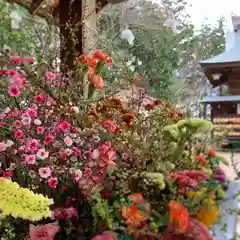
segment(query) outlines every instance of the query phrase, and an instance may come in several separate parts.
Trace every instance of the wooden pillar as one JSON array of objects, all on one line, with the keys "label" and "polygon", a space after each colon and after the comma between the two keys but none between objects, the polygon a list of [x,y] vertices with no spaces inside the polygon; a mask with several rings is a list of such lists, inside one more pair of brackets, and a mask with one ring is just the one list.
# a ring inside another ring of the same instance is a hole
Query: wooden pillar
[{"label": "wooden pillar", "polygon": [[60,0],[59,13],[59,20],[61,40],[60,49],[61,53],[60,54],[61,61],[70,69],[72,69],[75,58],[83,53],[83,42],[82,35],[83,37],[82,28],[82,23],[81,25],[82,17],[82,0],[76,0],[72,1],[68,0]]}]

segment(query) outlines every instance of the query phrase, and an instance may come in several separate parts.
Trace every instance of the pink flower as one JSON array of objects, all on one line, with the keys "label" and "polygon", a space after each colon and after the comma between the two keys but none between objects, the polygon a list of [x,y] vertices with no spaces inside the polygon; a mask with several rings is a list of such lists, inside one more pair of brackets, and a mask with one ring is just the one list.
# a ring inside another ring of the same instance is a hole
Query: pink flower
[{"label": "pink flower", "polygon": [[18,151],[20,152],[18,153],[27,153],[27,147],[26,146],[23,146],[19,147]]},{"label": "pink flower", "polygon": [[38,110],[38,106],[34,103],[32,103],[31,105],[30,103],[30,108],[36,111]]},{"label": "pink flower", "polygon": [[115,133],[119,130],[119,126],[111,120],[105,120],[102,122],[102,126],[110,133]]},{"label": "pink flower", "polygon": [[57,208],[53,210],[53,215],[55,219],[60,220],[65,220],[74,218],[78,218],[78,213],[77,209],[72,207],[67,207],[69,208]]},{"label": "pink flower", "polygon": [[102,235],[97,235],[93,238],[91,239],[94,240],[117,240],[117,233],[109,231],[104,231]]},{"label": "pink flower", "polygon": [[52,177],[48,180],[48,185],[49,187],[56,188],[58,183],[58,179],[55,177],[56,178]]},{"label": "pink flower", "polygon": [[42,178],[46,179],[50,177],[52,172],[51,173],[51,169],[48,167],[41,167],[43,168],[39,168],[38,172],[41,178]]},{"label": "pink flower", "polygon": [[53,80],[55,79],[56,75],[55,74],[51,72],[47,72],[46,77],[47,75],[47,79],[52,81]]},{"label": "pink flower", "polygon": [[49,145],[53,143],[55,139],[55,136],[54,136],[50,134],[48,135],[44,138],[44,143],[45,145]]},{"label": "pink flower", "polygon": [[41,150],[40,148],[37,152],[37,154],[36,154],[39,159],[43,160],[47,158],[48,158],[49,154],[48,150],[47,152],[43,147]]},{"label": "pink flower", "polygon": [[71,138],[68,136],[64,138],[64,141],[67,146],[71,146],[73,142]]},{"label": "pink flower", "polygon": [[0,152],[4,152],[6,149],[6,144],[4,142],[0,142]]},{"label": "pink flower", "polygon": [[58,123],[58,129],[64,133],[66,133],[70,131],[71,126],[68,122],[64,120],[60,120]]},{"label": "pink flower", "polygon": [[84,175],[88,175],[88,176],[92,175],[92,170],[90,168],[86,168],[84,171]]},{"label": "pink flower", "polygon": [[20,121],[18,120],[16,120],[15,123],[15,127],[17,128],[21,128],[22,125]]},{"label": "pink flower", "polygon": [[44,127],[37,127],[37,134],[41,135],[42,134],[44,133],[45,129]]},{"label": "pink flower", "polygon": [[35,164],[36,162],[36,156],[34,155],[25,155],[24,160],[27,164]]},{"label": "pink flower", "polygon": [[35,57],[31,56],[26,58],[25,57],[25,61],[29,64],[34,64],[35,60]]},{"label": "pink flower", "polygon": [[76,157],[82,156],[81,155],[81,151],[76,148],[77,147],[72,147],[71,151],[72,149],[72,155]]},{"label": "pink flower", "polygon": [[33,153],[34,153],[38,150],[39,146],[40,145],[39,140],[35,139],[28,139],[27,142],[27,146],[29,150]]},{"label": "pink flower", "polygon": [[49,224],[37,226],[33,226],[35,225],[30,224],[29,231],[30,240],[53,240],[55,236],[59,229],[59,227],[57,223],[51,223]]},{"label": "pink flower", "polygon": [[26,111],[26,115],[29,117],[36,118],[38,114],[37,115],[37,111],[31,108],[28,108]]},{"label": "pink flower", "polygon": [[13,64],[20,64],[20,65],[24,64],[24,59],[22,57],[18,56],[11,56],[10,58],[10,62]]},{"label": "pink flower", "polygon": [[65,150],[64,149],[60,149],[59,154],[61,159],[65,161],[67,160],[67,154]]},{"label": "pink flower", "polygon": [[20,90],[18,86],[14,84],[10,84],[12,85],[9,85],[8,90],[8,94],[12,97],[16,97],[20,96]]},{"label": "pink flower", "polygon": [[15,138],[17,139],[21,139],[23,136],[24,135],[22,130],[16,130],[15,133]]}]

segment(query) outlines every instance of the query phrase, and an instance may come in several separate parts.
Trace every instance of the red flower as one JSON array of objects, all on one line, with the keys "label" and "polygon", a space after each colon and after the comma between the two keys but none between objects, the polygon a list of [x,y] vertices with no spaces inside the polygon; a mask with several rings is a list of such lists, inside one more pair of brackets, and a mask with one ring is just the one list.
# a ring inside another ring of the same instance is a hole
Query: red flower
[{"label": "red flower", "polygon": [[45,99],[43,95],[38,95],[34,97],[34,100],[39,103],[44,103],[45,101]]},{"label": "red flower", "polygon": [[105,199],[109,199],[109,198],[111,194],[111,193],[106,191],[105,193],[104,191],[104,197]]},{"label": "red flower", "polygon": [[36,59],[32,56],[25,58],[25,61],[29,64],[34,64],[35,60]]},{"label": "red flower", "polygon": [[53,177],[51,177],[48,181],[48,186],[52,188],[56,188],[58,183],[58,179]]},{"label": "red flower", "polygon": [[18,56],[11,56],[10,58],[10,62],[13,64],[20,64],[20,65],[24,64],[24,59],[22,57]]},{"label": "red flower", "polygon": [[47,135],[44,139],[44,144],[46,145],[50,145],[54,142],[55,138],[53,135]]},{"label": "red flower", "polygon": [[4,178],[8,178],[12,176],[12,173],[8,170],[7,170],[3,172],[3,176]]},{"label": "red flower", "polygon": [[201,163],[203,165],[207,165],[208,163],[204,156],[203,155],[199,155],[194,158]]},{"label": "red flower", "polygon": [[19,130],[16,130],[15,133],[15,138],[17,139],[21,139],[23,136],[23,131]]}]

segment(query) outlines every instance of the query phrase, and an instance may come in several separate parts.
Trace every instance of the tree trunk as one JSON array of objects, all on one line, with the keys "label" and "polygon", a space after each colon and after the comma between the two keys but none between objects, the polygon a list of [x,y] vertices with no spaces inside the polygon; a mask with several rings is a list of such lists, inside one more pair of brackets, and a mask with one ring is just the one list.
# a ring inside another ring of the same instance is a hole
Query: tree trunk
[{"label": "tree trunk", "polygon": [[82,19],[82,0],[76,0],[72,1],[68,0],[60,0],[60,4],[59,11],[60,11],[59,20],[61,40],[61,51],[60,55],[62,64],[63,62],[69,70],[73,68],[74,61],[77,56],[83,54],[83,40],[82,23],[81,25]]},{"label": "tree trunk", "polygon": [[[82,27],[83,31],[83,53],[86,55],[90,55],[94,51],[97,37],[97,29],[96,8],[96,1],[94,0],[83,0],[82,9],[83,23]],[[88,72],[83,78],[83,94],[84,100],[88,98],[89,91]]]}]

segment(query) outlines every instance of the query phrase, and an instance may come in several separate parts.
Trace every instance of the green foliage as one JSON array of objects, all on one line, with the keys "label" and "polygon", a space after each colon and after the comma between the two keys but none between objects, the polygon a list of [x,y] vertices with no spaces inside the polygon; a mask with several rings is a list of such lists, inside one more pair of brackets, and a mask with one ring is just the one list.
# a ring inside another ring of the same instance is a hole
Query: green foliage
[{"label": "green foliage", "polygon": [[91,206],[92,210],[92,214],[94,221],[94,225],[99,228],[100,225],[104,230],[105,224],[110,230],[113,229],[113,225],[114,221],[113,217],[114,215],[113,210],[109,205],[107,200],[102,199],[101,195],[99,193],[95,193],[95,194],[92,198]]}]

